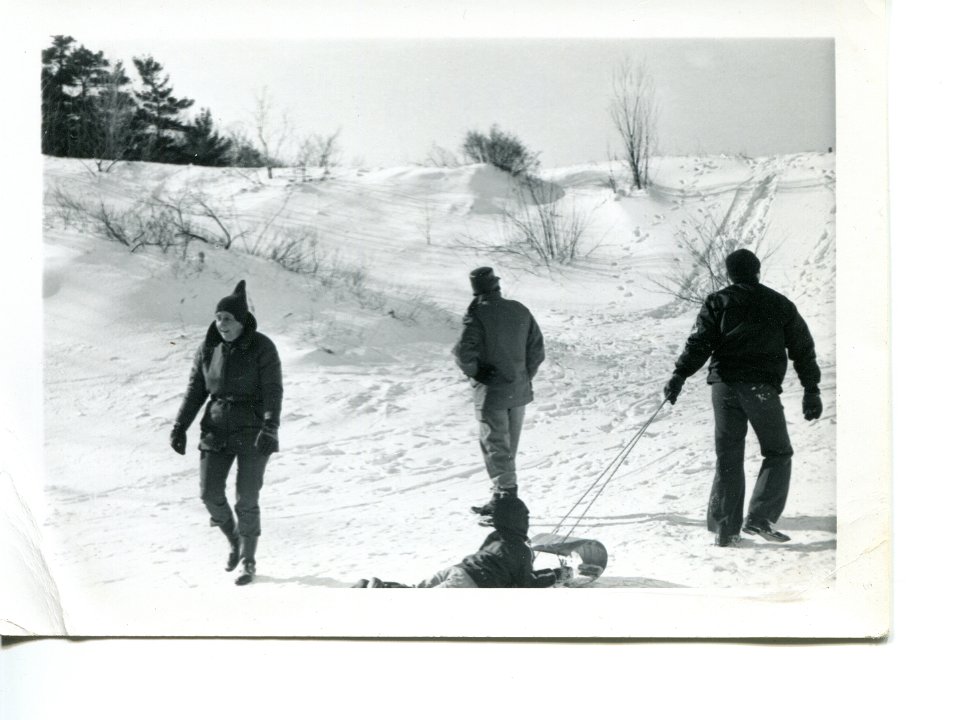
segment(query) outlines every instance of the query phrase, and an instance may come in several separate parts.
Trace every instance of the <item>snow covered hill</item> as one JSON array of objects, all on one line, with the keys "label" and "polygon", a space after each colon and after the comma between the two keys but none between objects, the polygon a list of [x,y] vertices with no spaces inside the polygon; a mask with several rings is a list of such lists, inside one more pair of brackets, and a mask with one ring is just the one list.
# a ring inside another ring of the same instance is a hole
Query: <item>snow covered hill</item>
[{"label": "snow covered hill", "polygon": [[[44,306],[46,506],[37,509],[68,632],[79,634],[233,634],[247,616],[259,619],[255,634],[309,634],[315,626],[301,620],[299,609],[321,603],[315,596],[372,575],[414,582],[474,551],[484,535],[467,508],[489,495],[468,389],[448,354],[470,295],[467,273],[488,263],[501,275],[503,292],[532,308],[545,334],[548,357],[536,381],[519,455],[519,484],[532,513],[532,533],[551,529],[660,404],[662,388],[692,324],[697,308],[677,305],[659,286],[686,259],[677,244],[679,233],[710,217],[748,238],[765,234],[764,282],[794,299],[815,335],[823,377],[824,416],[812,424],[801,419],[799,382],[788,372],[783,397],[796,453],[790,500],[779,527],[794,538],[784,547],[746,539],[736,550],[714,548],[703,519],[712,475],[712,417],[702,371],[689,381],[676,406],[667,405],[574,534],[601,540],[611,552],[607,573],[592,587],[725,589],[788,598],[826,584],[836,571],[835,262],[834,155],[804,154],[769,158],[675,157],[657,161],[652,191],[629,194],[609,190],[606,164],[554,169],[543,173],[562,209],[588,219],[579,260],[550,267],[490,248],[507,233],[508,176],[487,166],[337,170],[329,178],[287,169],[271,180],[245,171],[129,163],[97,175],[76,160],[46,159]],[[168,449],[168,435],[196,346],[206,333],[216,302],[245,278],[260,328],[275,341],[282,356],[286,386],[280,452],[270,461],[261,498],[263,525],[257,582],[240,590],[220,568],[227,548],[198,499],[197,427],[190,430],[185,459]],[[147,201],[201,198],[237,237],[228,250],[195,241],[187,250],[130,249],[106,240],[70,204],[144,213]],[[266,256],[292,239],[306,244],[318,269],[314,275],[290,272]],[[755,441],[748,444],[750,478],[760,461]]]}]

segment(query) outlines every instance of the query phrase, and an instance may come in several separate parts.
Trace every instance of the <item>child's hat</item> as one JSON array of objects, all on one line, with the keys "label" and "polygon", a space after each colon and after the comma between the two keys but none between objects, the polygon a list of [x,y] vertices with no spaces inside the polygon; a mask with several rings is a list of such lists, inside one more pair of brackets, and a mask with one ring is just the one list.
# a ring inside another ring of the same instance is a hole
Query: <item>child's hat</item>
[{"label": "child's hat", "polygon": [[506,495],[497,497],[492,517],[493,526],[496,530],[514,533],[526,539],[529,528],[529,510],[522,500],[512,495]]}]

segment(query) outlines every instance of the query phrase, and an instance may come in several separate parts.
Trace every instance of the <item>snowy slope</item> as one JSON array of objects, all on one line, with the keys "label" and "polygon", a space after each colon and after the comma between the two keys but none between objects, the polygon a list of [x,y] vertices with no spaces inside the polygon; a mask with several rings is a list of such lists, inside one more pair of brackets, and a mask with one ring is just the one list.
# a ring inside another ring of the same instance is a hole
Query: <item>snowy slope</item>
[{"label": "snowy slope", "polygon": [[[773,254],[764,265],[763,281],[794,299],[815,334],[823,376],[824,418],[809,425],[800,416],[800,385],[790,371],[783,396],[796,455],[790,502],[779,527],[795,539],[783,547],[746,539],[736,551],[714,548],[703,521],[712,473],[712,418],[702,372],[690,380],[675,407],[667,405],[575,533],[601,540],[611,552],[610,567],[595,587],[730,589],[786,597],[826,584],[836,569],[834,156],[809,154],[769,158],[661,158],[652,192],[617,197],[605,184],[608,168],[599,165],[549,170],[544,178],[560,189],[562,207],[577,207],[591,218],[583,257],[573,265],[543,269],[522,258],[483,251],[478,243],[500,237],[508,178],[491,167],[344,169],[323,180],[283,170],[272,181],[227,170],[128,163],[96,178],[77,161],[46,159],[45,302],[46,507],[38,509],[68,629],[79,634],[230,634],[242,613],[265,617],[275,635],[302,631],[289,608],[308,607],[323,588],[345,587],[362,575],[414,582],[474,551],[483,537],[467,508],[488,493],[468,390],[448,354],[469,296],[467,272],[488,263],[502,276],[504,293],[530,306],[545,333],[548,355],[537,381],[519,453],[520,492],[532,511],[532,532],[550,530],[660,404],[660,391],[696,315],[693,307],[676,308],[655,283],[682,257],[675,241],[679,229],[709,213],[745,234],[765,227]],[[190,451],[184,459],[167,448],[168,431],[185,386],[191,357],[209,322],[216,302],[245,277],[261,330],[275,340],[283,360],[286,386],[280,452],[270,462],[261,499],[263,526],[257,583],[238,590],[221,568],[226,543],[208,524],[198,494],[196,427],[189,432]],[[357,278],[352,286],[290,273],[267,259],[193,243],[187,256],[146,249],[133,253],[59,212],[53,190],[126,207],[149,195],[199,191],[237,226],[306,229],[318,240],[326,266]],[[760,459],[753,441],[747,450],[752,477]],[[144,620],[143,598],[154,604]],[[241,591],[244,606],[231,611]]]}]

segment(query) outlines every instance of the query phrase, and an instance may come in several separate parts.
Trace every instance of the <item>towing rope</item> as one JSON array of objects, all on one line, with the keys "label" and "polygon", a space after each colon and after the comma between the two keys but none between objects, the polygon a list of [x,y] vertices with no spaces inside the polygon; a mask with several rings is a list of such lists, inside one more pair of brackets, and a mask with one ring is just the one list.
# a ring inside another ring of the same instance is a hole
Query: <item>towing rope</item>
[{"label": "towing rope", "polygon": [[561,542],[567,541],[578,525],[610,483],[616,473],[645,432],[667,402],[666,396],[653,414],[620,451],[607,467],[603,470],[553,529],[551,534],[558,535],[559,531],[574,511],[594,489],[605,478],[603,483],[594,496],[565,535]]}]

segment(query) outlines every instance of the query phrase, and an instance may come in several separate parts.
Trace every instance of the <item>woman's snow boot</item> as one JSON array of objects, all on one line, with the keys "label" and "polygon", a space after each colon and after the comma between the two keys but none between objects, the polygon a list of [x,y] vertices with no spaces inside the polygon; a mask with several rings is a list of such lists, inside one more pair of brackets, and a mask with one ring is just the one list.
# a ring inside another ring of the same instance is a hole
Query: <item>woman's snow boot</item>
[{"label": "woman's snow boot", "polygon": [[242,561],[242,572],[236,580],[236,585],[245,585],[251,583],[256,573],[255,555],[258,538],[257,536],[242,536],[240,556]]},{"label": "woman's snow boot", "polygon": [[228,524],[219,526],[223,533],[225,534],[230,545],[230,550],[225,567],[226,572],[231,572],[238,566],[240,558],[240,539],[233,521]]}]

